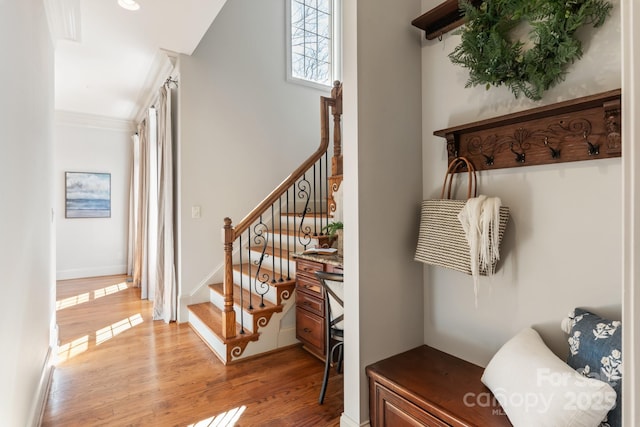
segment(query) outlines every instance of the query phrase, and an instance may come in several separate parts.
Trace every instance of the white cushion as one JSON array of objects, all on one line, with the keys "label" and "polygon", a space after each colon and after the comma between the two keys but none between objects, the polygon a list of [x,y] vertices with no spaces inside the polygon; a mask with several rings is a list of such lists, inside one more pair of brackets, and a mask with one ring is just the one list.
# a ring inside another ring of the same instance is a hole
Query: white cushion
[{"label": "white cushion", "polygon": [[602,381],[582,376],[551,352],[536,331],[531,328],[526,328],[504,344],[491,360],[483,373],[482,381],[492,392],[502,407],[514,427],[550,427],[597,426],[616,402],[616,393],[610,385]]}]

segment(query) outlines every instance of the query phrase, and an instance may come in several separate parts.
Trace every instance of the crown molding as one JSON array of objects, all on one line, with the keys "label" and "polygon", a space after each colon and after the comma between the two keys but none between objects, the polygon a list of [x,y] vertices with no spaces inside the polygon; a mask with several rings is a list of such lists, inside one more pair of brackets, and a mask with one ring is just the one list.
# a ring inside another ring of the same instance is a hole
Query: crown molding
[{"label": "crown molding", "polygon": [[99,129],[120,131],[131,132],[135,132],[136,128],[135,123],[129,120],[89,114],[57,110],[55,113],[54,119],[56,125],[63,125]]},{"label": "crown molding", "polygon": [[178,59],[178,54],[164,49],[159,49],[156,53],[153,61],[137,100],[134,110],[130,116],[134,117],[134,123],[140,123],[148,109],[154,102],[158,95],[158,91],[168,78],[175,78],[171,75],[175,70]]},{"label": "crown molding", "polygon": [[66,40],[76,42],[81,42],[81,0],[44,0],[44,3],[51,37],[55,45],[58,40]]}]

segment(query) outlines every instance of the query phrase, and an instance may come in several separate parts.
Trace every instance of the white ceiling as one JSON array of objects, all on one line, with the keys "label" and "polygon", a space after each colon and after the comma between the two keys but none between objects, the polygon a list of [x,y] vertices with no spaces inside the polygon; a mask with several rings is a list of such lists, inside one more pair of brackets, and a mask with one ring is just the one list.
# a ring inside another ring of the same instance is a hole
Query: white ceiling
[{"label": "white ceiling", "polygon": [[87,114],[117,119],[133,120],[149,98],[149,91],[159,89],[149,86],[161,58],[166,58],[162,50],[191,55],[224,4],[226,0],[137,0],[141,7],[136,11],[129,11],[120,7],[116,0],[46,0],[49,4],[47,8],[50,25],[55,28],[52,22],[79,23],[79,41],[57,39],[55,51],[55,111]]}]

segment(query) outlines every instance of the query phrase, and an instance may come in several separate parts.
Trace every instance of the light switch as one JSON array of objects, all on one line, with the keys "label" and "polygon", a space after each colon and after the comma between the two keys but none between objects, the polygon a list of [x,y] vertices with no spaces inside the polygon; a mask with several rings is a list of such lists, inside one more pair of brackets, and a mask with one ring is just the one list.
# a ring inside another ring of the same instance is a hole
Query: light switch
[{"label": "light switch", "polygon": [[192,218],[196,219],[201,217],[201,207],[197,205],[196,206],[192,206]]}]

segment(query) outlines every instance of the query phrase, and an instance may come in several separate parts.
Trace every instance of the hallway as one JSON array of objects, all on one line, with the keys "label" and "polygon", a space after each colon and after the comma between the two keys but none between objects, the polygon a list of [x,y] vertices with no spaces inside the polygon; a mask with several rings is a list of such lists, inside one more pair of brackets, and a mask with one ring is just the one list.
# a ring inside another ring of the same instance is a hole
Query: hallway
[{"label": "hallway", "polygon": [[283,426],[337,426],[343,409],[342,375],[332,374],[323,406],[318,405],[317,400],[322,380],[323,364],[299,347],[225,367],[187,324],[168,324],[151,320],[152,303],[139,299],[139,289],[129,287],[125,276],[109,276],[96,278],[59,281],[57,285],[57,316],[60,342],[59,361],[55,368],[42,426]]}]

